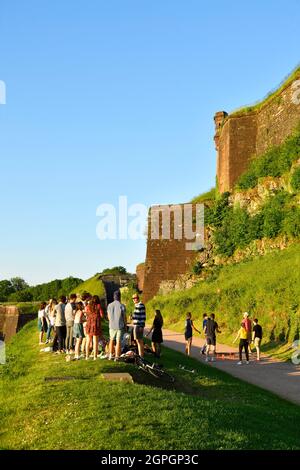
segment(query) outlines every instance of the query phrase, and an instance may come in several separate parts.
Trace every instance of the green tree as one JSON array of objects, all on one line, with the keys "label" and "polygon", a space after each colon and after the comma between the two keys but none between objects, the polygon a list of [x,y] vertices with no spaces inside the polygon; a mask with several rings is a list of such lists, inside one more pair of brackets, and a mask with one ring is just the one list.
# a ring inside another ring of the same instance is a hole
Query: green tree
[{"label": "green tree", "polygon": [[104,269],[101,274],[107,274],[118,275],[127,274],[127,271],[125,267],[121,266],[114,266],[116,267],[108,268]]},{"label": "green tree", "polygon": [[29,287],[29,286],[25,281],[25,280],[20,277],[15,277],[10,279],[11,283],[15,292],[20,291]]},{"label": "green tree", "polygon": [[10,280],[4,280],[0,281],[0,302],[4,302],[8,300],[9,296],[14,292],[14,289],[12,284]]}]

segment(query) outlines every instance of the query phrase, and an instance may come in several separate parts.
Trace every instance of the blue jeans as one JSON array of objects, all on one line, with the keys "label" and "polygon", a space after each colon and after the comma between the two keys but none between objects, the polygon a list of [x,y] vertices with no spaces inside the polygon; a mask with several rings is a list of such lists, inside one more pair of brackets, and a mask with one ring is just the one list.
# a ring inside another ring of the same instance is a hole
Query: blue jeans
[{"label": "blue jeans", "polygon": [[51,324],[50,322],[48,326],[46,340],[49,341],[50,339],[52,329],[53,331],[53,326]]}]

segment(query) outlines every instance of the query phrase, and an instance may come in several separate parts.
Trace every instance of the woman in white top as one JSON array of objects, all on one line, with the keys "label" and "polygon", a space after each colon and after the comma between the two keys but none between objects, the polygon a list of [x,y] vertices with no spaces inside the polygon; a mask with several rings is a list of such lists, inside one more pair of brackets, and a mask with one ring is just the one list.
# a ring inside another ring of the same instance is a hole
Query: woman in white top
[{"label": "woman in white top", "polygon": [[47,331],[46,344],[49,343],[49,342],[51,338],[51,333],[54,328],[55,320],[55,306],[57,305],[57,301],[54,299],[50,299],[50,300],[45,310],[46,314],[47,327]]},{"label": "woman in white top", "polygon": [[76,340],[75,349],[75,360],[79,360],[80,356],[80,347],[82,343],[82,341],[85,336],[84,332],[83,323],[85,321],[84,306],[83,302],[78,302],[76,306],[76,310],[74,322],[73,335]]},{"label": "woman in white top", "polygon": [[40,306],[40,308],[38,312],[38,321],[39,339],[39,343],[40,345],[43,344],[43,338],[44,332],[48,331],[47,330],[46,311],[45,312],[46,307],[46,303],[44,301]]}]

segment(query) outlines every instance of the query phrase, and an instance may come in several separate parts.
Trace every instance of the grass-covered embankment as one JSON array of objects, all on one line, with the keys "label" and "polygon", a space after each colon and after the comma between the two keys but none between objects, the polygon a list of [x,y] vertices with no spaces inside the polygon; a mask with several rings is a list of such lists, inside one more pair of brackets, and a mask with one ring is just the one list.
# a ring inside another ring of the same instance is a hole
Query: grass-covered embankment
[{"label": "grass-covered embankment", "polygon": [[201,281],[193,288],[181,291],[176,291],[167,295],[154,297],[147,305],[149,316],[153,314],[154,308],[160,308],[164,317],[165,325],[177,331],[183,331],[186,312],[191,311],[196,325],[201,328],[202,315],[204,312],[215,313],[222,332],[218,341],[231,344],[238,329],[244,311],[248,311],[252,318],[258,317],[264,329],[264,337],[263,342],[265,351],[284,352],[288,350],[292,342],[299,337],[300,311],[300,244],[297,243],[282,251],[278,251],[237,264],[220,267],[219,272],[209,280]]},{"label": "grass-covered embankment", "polygon": [[101,279],[99,278],[99,274],[97,274],[92,277],[78,285],[75,289],[73,289],[72,293],[80,294],[81,295],[86,292],[90,293],[92,295],[97,295],[101,298],[99,299],[104,299],[106,296],[105,288],[103,283]]},{"label": "grass-covered embankment", "polygon": [[[129,365],[98,360],[92,361],[66,362],[65,357],[41,352],[37,342],[36,321],[25,326],[13,339],[8,347],[8,360],[6,366],[0,366],[0,448],[5,449],[219,449],[300,449],[299,428],[300,408],[254,386],[247,384],[176,352],[164,349],[163,364],[177,379],[174,391],[158,388],[160,382]],[[136,383],[132,384],[105,382],[101,377],[102,372],[125,371],[133,373]],[[75,380],[50,382],[44,379],[50,376],[73,376]],[[177,364],[184,364],[197,370],[194,376],[179,369]]]}]

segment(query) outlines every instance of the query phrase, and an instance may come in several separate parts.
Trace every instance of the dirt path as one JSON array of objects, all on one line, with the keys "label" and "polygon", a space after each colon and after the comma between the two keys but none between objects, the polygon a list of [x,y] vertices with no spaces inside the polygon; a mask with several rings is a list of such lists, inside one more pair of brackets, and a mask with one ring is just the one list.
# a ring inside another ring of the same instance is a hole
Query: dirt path
[{"label": "dirt path", "polygon": [[[252,359],[250,355],[250,364],[237,365],[238,359],[221,358],[213,363],[209,362],[209,365],[232,375],[247,382],[254,384],[272,392],[290,401],[300,405],[300,366],[293,365],[291,362],[281,362],[264,355],[259,363],[255,359],[255,353]],[[164,346],[181,352],[185,351],[184,335],[167,329],[163,329]],[[191,356],[201,362],[205,362],[205,357],[200,352],[205,340],[194,335]],[[237,352],[237,348],[230,347],[225,345],[217,344],[217,352],[232,353]]]}]

